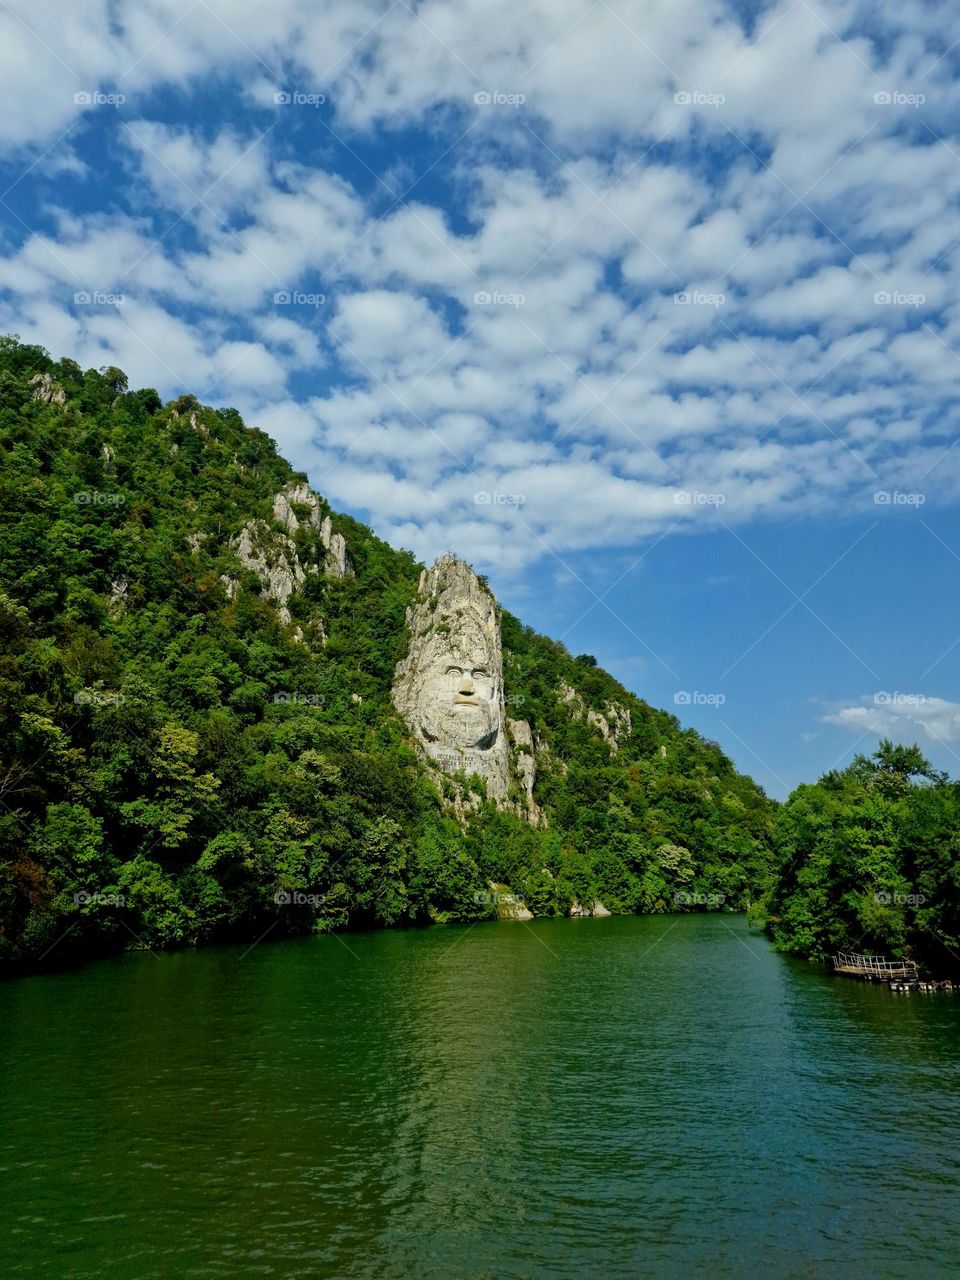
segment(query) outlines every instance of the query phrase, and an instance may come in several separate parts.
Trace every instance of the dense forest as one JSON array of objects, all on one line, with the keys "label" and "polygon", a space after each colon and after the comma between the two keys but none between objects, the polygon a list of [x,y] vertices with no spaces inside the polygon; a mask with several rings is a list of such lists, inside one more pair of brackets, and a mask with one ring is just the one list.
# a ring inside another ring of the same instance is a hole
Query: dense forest
[{"label": "dense forest", "polygon": [[884,740],[872,757],[858,756],[845,770],[828,773],[814,785],[801,785],[779,810],[774,826],[779,872],[769,893],[753,907],[752,918],[765,923],[779,950],[823,960],[840,949],[914,959],[932,973],[960,973],[960,785],[932,768],[916,746],[903,747]]},{"label": "dense forest", "polygon": [[[538,770],[535,797],[547,823],[537,828],[487,803],[465,816],[451,805],[450,784],[419,758],[389,696],[421,565],[350,518],[321,507],[348,545],[352,572],[339,578],[310,572],[281,610],[237,554],[236,537],[248,521],[274,522],[273,496],[298,477],[262,431],[244,425],[235,409],[204,407],[188,394],[165,406],[153,389],[131,391],[118,368],[89,370],[8,337],[0,341],[0,844],[0,956],[7,961],[56,963],[126,947],[163,947],[350,927],[473,920],[498,914],[496,885],[512,892],[536,915],[568,913],[573,903],[601,902],[613,912],[742,909],[769,885],[774,807],[717,747],[625,690],[587,655],[578,657],[502,613],[506,691],[511,714],[524,716],[549,755],[550,766]],[[559,693],[565,686],[583,709],[628,708],[631,727],[616,749]],[[304,565],[323,557],[315,528],[303,525],[293,541]]]},{"label": "dense forest", "polygon": [[[0,958],[9,965],[55,964],[123,948],[156,948],[344,928],[477,920],[498,915],[510,894],[539,917],[598,902],[614,913],[747,908],[782,950],[822,960],[838,948],[911,956],[940,971],[960,956],[960,786],[932,769],[916,747],[881,747],[776,805],[714,745],[630,693],[586,655],[575,656],[502,611],[505,687],[510,714],[528,721],[540,747],[534,797],[546,821],[539,828],[487,802],[466,811],[454,803],[459,786],[421,758],[389,699],[393,673],[407,643],[405,617],[423,567],[320,499],[319,508],[349,549],[350,574],[307,573],[281,608],[237,552],[237,536],[251,521],[276,530],[275,494],[305,478],[292,471],[265,433],[245,426],[234,409],[209,409],[188,395],[165,405],[153,389],[130,391],[120,369],[88,370],[7,337],[0,340],[0,863]],[[615,749],[589,716],[612,706],[630,714]],[[291,543],[304,565],[324,559],[316,527],[303,523]]]}]

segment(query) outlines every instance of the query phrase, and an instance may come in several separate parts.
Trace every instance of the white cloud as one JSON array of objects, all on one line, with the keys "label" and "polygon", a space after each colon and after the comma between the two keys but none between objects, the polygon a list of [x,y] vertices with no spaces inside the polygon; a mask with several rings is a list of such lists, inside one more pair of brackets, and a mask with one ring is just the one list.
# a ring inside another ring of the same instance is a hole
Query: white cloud
[{"label": "white cloud", "polygon": [[822,717],[824,722],[861,732],[865,731],[902,740],[920,733],[936,743],[943,744],[960,740],[960,704],[941,698],[914,694],[882,691],[876,694],[862,696],[856,704],[841,707]]},{"label": "white cloud", "polygon": [[[368,511],[378,530],[428,555],[452,546],[475,561],[517,565],[571,550],[628,543],[650,531],[838,508],[875,515],[874,492],[919,486],[930,503],[957,496],[960,364],[960,257],[954,217],[960,186],[951,45],[960,35],[960,14],[941,5],[936,22],[913,0],[892,18],[841,0],[772,3],[746,35],[737,9],[721,0],[654,0],[646,5],[430,0],[418,7],[278,0],[267,24],[255,0],[213,0],[185,11],[179,0],[54,5],[52,0],[16,0],[0,13],[0,68],[11,179],[41,180],[34,232],[15,224],[0,256],[0,324],[90,364],[115,363],[168,395],[190,390],[233,404],[273,433],[334,503]],[[923,88],[925,109],[874,103],[876,91]],[[122,108],[76,105],[75,90],[121,90]],[[273,102],[277,90],[326,94],[331,110]],[[122,159],[103,182],[83,147],[89,142]],[[393,131],[421,125],[422,150],[399,156]],[[722,505],[675,504],[676,490],[723,495]],[[82,291],[124,294],[119,306],[75,304]],[[203,113],[199,87],[243,108]],[[523,495],[523,504],[475,504],[476,491]],[[477,90],[526,96],[525,103],[473,103]],[[152,94],[175,88],[180,112]],[[724,100],[675,102],[678,90]],[[879,291],[924,301],[874,302]]]}]

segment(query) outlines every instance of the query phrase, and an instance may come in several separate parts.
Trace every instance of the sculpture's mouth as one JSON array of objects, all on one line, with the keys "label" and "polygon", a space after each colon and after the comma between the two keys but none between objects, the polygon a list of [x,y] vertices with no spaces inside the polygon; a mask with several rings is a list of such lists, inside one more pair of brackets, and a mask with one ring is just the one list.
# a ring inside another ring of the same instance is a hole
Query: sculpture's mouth
[{"label": "sculpture's mouth", "polygon": [[479,706],[480,702],[476,695],[471,694],[457,693],[453,696],[453,704],[463,704],[473,706]]}]

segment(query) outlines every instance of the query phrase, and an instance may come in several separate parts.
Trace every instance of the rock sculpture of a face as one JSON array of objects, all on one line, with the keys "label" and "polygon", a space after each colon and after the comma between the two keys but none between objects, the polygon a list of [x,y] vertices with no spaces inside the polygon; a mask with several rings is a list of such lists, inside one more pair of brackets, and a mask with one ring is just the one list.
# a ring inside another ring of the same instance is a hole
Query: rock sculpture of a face
[{"label": "rock sculpture of a face", "polygon": [[422,575],[415,605],[407,612],[410,637],[408,656],[397,666],[392,699],[420,741],[425,752],[447,773],[477,774],[486,781],[488,796],[499,801],[506,796],[509,779],[509,748],[505,734],[501,637],[496,602],[469,567],[452,556],[444,556]]}]

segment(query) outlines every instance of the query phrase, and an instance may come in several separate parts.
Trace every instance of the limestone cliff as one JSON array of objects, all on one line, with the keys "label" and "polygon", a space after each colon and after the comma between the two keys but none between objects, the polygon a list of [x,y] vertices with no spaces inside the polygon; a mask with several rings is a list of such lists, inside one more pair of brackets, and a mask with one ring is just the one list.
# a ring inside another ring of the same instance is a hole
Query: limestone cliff
[{"label": "limestone cliff", "polygon": [[306,573],[299,559],[295,544],[288,536],[274,532],[264,520],[252,520],[245,525],[232,545],[239,561],[261,579],[264,596],[276,604],[278,616],[285,625],[290,625],[291,617],[287,604],[289,597],[306,583]]},{"label": "limestone cliff", "polygon": [[[300,527],[310,527],[317,531],[325,554],[323,570],[326,575],[332,577],[343,577],[353,572],[346,541],[341,534],[333,531],[330,515],[322,516],[319,500],[306,484],[290,483],[275,496],[273,504],[273,518],[293,536]],[[302,509],[300,515],[296,511],[297,506]]]},{"label": "limestone cliff", "polygon": [[[281,533],[264,520],[251,520],[246,523],[231,545],[240,562],[260,577],[264,596],[275,604],[281,621],[290,626],[292,618],[287,602],[291,596],[302,589],[309,574],[322,573],[328,577],[343,577],[354,572],[344,536],[333,531],[330,516],[323,516],[319,499],[306,484],[292,482],[275,495],[273,502],[273,521],[287,530]],[[302,528],[315,532],[324,562],[302,563],[294,536]],[[228,597],[233,599],[238,585],[235,579],[224,576]],[[324,641],[322,623],[314,624],[320,641]],[[303,632],[296,627],[295,638],[303,640]]]},{"label": "limestone cliff", "polygon": [[33,389],[33,399],[48,403],[61,405],[65,404],[66,396],[62,387],[55,382],[49,373],[39,373],[30,379],[29,384]]},{"label": "limestone cliff", "polygon": [[632,730],[631,709],[610,699],[605,703],[603,713],[587,707],[582,697],[569,684],[561,680],[558,692],[559,700],[568,708],[572,718],[585,720],[603,739],[613,754],[617,754],[622,740],[629,737]]},{"label": "limestone cliff", "polygon": [[510,807],[535,824],[541,819],[532,795],[535,776],[534,744],[530,726],[524,721],[507,721],[504,698],[502,645],[498,607],[491,593],[467,564],[451,555],[445,555],[421,575],[415,603],[406,611],[409,640],[408,655],[397,664],[392,692],[393,702],[408,723],[424,753],[447,774],[477,775],[485,781],[488,796],[502,808]]}]

